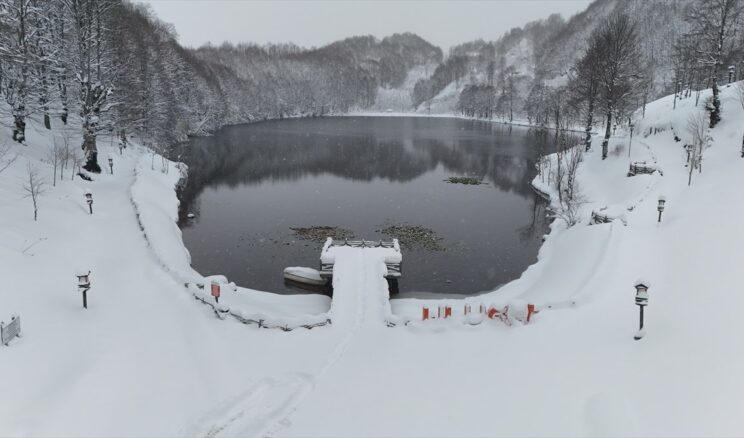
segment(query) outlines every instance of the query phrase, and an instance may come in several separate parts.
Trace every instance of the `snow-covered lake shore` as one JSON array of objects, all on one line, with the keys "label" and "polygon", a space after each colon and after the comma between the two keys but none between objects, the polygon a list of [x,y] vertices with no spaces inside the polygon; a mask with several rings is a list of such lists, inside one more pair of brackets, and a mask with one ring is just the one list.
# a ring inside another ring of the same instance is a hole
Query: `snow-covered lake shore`
[{"label": "snow-covered lake shore", "polygon": [[[499,118],[487,119],[467,116],[457,113],[427,113],[419,111],[401,111],[351,111],[347,113],[329,115],[329,117],[412,117],[435,118],[451,118],[463,120],[468,120],[495,123],[503,125],[530,128],[554,130],[555,128],[548,126],[536,125],[525,119],[515,119],[511,121]],[[566,131],[585,134],[585,127],[573,126]]]},{"label": "snow-covered lake shore", "polygon": [[[264,330],[215,317],[211,308],[196,301],[182,283],[201,279],[192,269],[175,223],[177,202],[173,188],[180,175],[173,166],[165,175],[144,151],[133,147],[122,154],[101,140],[101,156],[114,158],[114,174],[101,173],[90,183],[67,177],[42,197],[38,223],[20,187],[29,162],[51,178],[51,168],[44,159],[52,138],[40,128],[29,132],[28,147],[7,142],[19,157],[0,177],[0,273],[6,285],[0,292],[0,320],[18,312],[23,317],[23,337],[0,349],[0,435],[51,436],[266,436],[493,436],[602,436],[696,435],[734,436],[740,433],[737,408],[744,402],[744,355],[736,346],[736,335],[744,326],[738,315],[740,251],[744,243],[736,188],[744,186],[744,159],[740,158],[744,113],[732,88],[723,89],[723,119],[704,154],[704,171],[693,175],[690,187],[682,144],[689,141],[686,122],[697,109],[693,98],[678,101],[673,111],[671,96],[649,104],[644,119],[638,118],[630,159],[627,148],[629,138],[619,132],[610,145],[610,157],[602,161],[597,138],[581,165],[577,178],[584,199],[580,223],[570,228],[557,219],[539,254],[539,261],[496,293],[465,300],[472,305],[535,303],[541,310],[530,324],[507,326],[497,319],[470,326],[460,316],[438,321],[420,322],[422,306],[446,304],[431,300],[394,300],[392,315],[412,323],[389,328],[369,294],[384,286],[361,252],[348,253],[349,273],[342,286],[354,289],[343,304],[345,322],[311,330]],[[644,340],[632,340],[638,323],[633,284],[641,276],[652,282]],[[294,306],[245,290],[241,296],[255,297],[244,306],[287,312],[328,309],[328,300]],[[74,272],[80,267],[93,271],[88,311],[82,309]],[[626,177],[630,161],[654,162],[664,173]],[[587,225],[592,210],[624,214],[625,222]],[[94,194],[94,215],[89,215],[83,194],[88,189]],[[667,207],[659,224],[656,209],[659,196],[666,196]],[[459,316],[465,302],[447,300]]]}]

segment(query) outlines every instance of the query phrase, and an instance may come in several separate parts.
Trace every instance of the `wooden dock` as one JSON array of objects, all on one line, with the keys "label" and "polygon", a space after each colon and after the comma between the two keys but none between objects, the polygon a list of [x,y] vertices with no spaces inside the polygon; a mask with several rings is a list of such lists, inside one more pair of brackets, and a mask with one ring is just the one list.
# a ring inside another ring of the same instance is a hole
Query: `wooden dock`
[{"label": "wooden dock", "polygon": [[319,273],[322,278],[332,279],[333,274],[333,270],[335,259],[328,257],[324,257],[330,248],[337,247],[366,248],[382,248],[393,249],[395,252],[395,256],[385,258],[385,264],[387,268],[386,279],[399,279],[402,275],[402,256],[398,240],[394,238],[392,241],[352,240],[334,240],[329,237],[326,242],[321,252]]}]

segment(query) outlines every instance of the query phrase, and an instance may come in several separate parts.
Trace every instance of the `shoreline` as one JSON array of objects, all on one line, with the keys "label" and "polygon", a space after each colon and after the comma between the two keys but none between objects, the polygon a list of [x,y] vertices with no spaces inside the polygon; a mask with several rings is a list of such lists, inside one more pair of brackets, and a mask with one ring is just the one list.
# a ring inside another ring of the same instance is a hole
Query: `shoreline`
[{"label": "shoreline", "polygon": [[[485,290],[473,295],[461,296],[455,293],[443,294],[443,297],[407,298],[392,299],[394,314],[410,321],[414,313],[413,308],[430,302],[433,306],[449,304],[460,305],[464,303],[512,300],[517,298],[523,293],[529,291],[532,284],[539,281],[539,276],[533,273],[546,270],[554,260],[552,257],[545,257],[545,253],[552,253],[552,237],[557,238],[565,228],[552,219],[538,251],[535,260],[524,269],[518,277],[489,290]],[[186,281],[190,283],[205,283],[209,278],[222,276],[204,276],[191,266],[189,251],[182,238],[178,222],[178,203],[177,186],[178,178],[153,171],[144,163],[138,168],[136,185],[142,177],[151,179],[154,174],[159,183],[151,180],[146,184],[159,184],[168,188],[167,196],[171,199],[167,202],[154,203],[138,209],[147,211],[152,214],[154,209],[161,210],[155,213],[168,218],[170,231],[150,232],[148,222],[140,220],[144,234],[148,236],[153,234],[170,236],[171,242],[165,244],[179,249],[171,252],[170,258],[159,256],[158,244],[149,243],[151,247],[168,272],[180,279],[192,279],[199,278],[199,281]],[[327,301],[327,296],[314,294],[304,295],[286,295],[253,289],[248,285],[239,286],[229,283],[231,287],[249,296],[258,296],[275,304],[282,302],[286,303],[295,302],[317,296]],[[529,185],[537,195],[544,199],[550,204],[552,199],[549,193],[537,189],[534,182],[540,177],[536,175]],[[202,301],[208,303],[208,294],[190,287],[189,291]],[[214,307],[215,313],[229,313],[227,305],[223,306],[221,301],[220,306]],[[239,321],[252,320],[258,321],[263,318],[247,316],[241,311]],[[169,212],[164,211],[166,205],[172,205],[173,211]],[[305,322],[300,319],[295,325],[300,326]],[[171,161],[170,165],[175,168],[178,164]],[[229,280],[225,279],[220,283],[227,284]],[[133,199],[133,204],[138,205],[137,201]],[[149,161],[145,156],[144,161]]]}]

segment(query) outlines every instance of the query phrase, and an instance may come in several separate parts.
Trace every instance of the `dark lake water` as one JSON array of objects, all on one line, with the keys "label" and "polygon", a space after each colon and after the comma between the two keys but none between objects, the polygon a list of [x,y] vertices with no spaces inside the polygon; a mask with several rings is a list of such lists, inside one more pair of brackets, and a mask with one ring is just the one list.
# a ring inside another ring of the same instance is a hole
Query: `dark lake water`
[{"label": "dark lake water", "polygon": [[[303,239],[290,228],[321,226],[338,227],[352,232],[357,238],[390,240],[381,230],[390,225],[419,226],[432,230],[439,239],[437,248],[417,246],[403,248],[403,276],[398,285],[400,296],[418,296],[423,292],[452,295],[471,294],[490,290],[516,278],[535,261],[542,237],[548,230],[544,203],[530,188],[538,153],[548,142],[551,135],[493,123],[444,118],[364,117],[329,118],[274,121],[225,128],[212,137],[191,139],[185,146],[182,158],[189,166],[189,181],[181,196],[180,226],[195,269],[204,275],[223,274],[241,286],[279,293],[299,293],[283,283],[283,267],[306,266],[317,268],[322,243]],[[484,185],[451,184],[443,180],[453,176],[482,177]]]}]

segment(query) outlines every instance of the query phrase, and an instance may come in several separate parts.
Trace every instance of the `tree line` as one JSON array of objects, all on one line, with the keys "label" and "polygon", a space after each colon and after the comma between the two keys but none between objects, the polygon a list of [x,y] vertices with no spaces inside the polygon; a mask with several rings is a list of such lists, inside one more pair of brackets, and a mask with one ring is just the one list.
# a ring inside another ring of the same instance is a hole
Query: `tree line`
[{"label": "tree line", "polygon": [[[598,21],[580,42],[574,40],[573,44],[584,49],[561,69],[566,73],[555,79],[556,66],[546,62],[546,54],[539,44],[534,46],[534,65],[523,68],[534,72],[534,77],[530,78],[504,62],[504,55],[524,34],[525,30],[515,29],[498,42],[463,45],[459,50],[469,54],[473,61],[463,62],[465,71],[470,70],[471,82],[463,87],[456,108],[464,115],[487,118],[499,117],[511,121],[516,111],[532,125],[560,128],[570,125],[584,125],[586,132],[584,142],[586,151],[591,147],[591,134],[599,121],[603,132],[602,153],[606,159],[609,139],[617,124],[625,122],[635,109],[640,108],[644,111],[646,102],[663,94],[672,93],[681,98],[695,94],[698,99],[702,89],[712,88],[713,97],[705,105],[709,114],[709,125],[713,128],[720,119],[721,105],[718,95],[721,82],[744,78],[744,34],[741,30],[744,4],[741,0],[696,0],[687,2],[650,2],[642,4],[643,13],[634,12],[630,6],[614,10],[610,15]],[[536,41],[545,41],[545,35],[555,31],[555,40],[568,41],[583,33],[574,29],[570,32],[555,18],[551,27],[529,27],[535,34],[531,38]],[[659,6],[669,6],[668,19],[676,24],[675,32],[657,30],[658,38],[650,44],[647,27],[660,20]],[[482,68],[484,57],[496,62]],[[572,21],[586,24],[584,16],[577,16]],[[665,69],[673,74],[669,80],[660,71]],[[448,84],[442,83],[438,87],[442,89]],[[588,11],[602,2],[591,5]],[[679,15],[681,22],[674,22]]]},{"label": "tree line", "polygon": [[11,120],[12,139],[23,144],[26,139],[26,125],[30,117],[39,117],[47,130],[59,126],[79,130],[84,154],[84,170],[100,172],[97,155],[97,139],[102,134],[116,136],[123,148],[134,134],[156,151],[163,152],[187,136],[210,133],[227,124],[274,118],[320,115],[373,105],[379,87],[400,85],[412,66],[441,61],[442,51],[414,34],[398,34],[379,40],[372,37],[356,37],[315,49],[305,49],[290,44],[261,46],[248,44],[212,46],[190,49],[180,47],[174,27],[157,19],[147,7],[122,0],[0,0],[0,119]]}]

